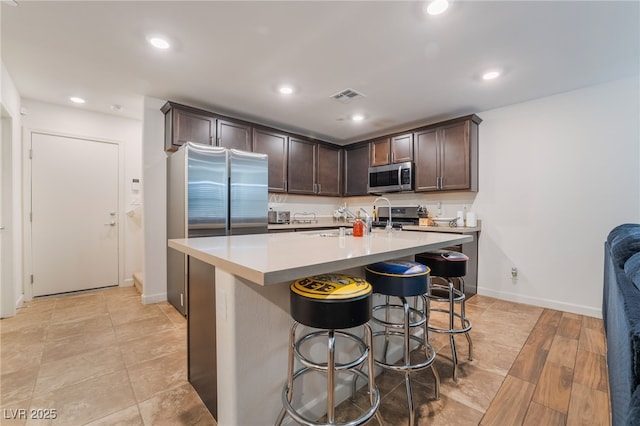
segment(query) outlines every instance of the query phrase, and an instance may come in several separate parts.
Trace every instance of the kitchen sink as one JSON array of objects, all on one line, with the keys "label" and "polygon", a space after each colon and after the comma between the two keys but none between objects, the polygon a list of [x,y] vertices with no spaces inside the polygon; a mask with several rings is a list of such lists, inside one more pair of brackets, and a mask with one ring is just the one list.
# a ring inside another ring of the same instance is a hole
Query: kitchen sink
[{"label": "kitchen sink", "polygon": [[[340,235],[338,230],[334,230],[336,231],[325,231],[315,234],[316,235],[322,237],[337,237]],[[345,231],[345,236],[349,236],[353,235],[353,231],[352,229],[348,229],[346,230]]]}]

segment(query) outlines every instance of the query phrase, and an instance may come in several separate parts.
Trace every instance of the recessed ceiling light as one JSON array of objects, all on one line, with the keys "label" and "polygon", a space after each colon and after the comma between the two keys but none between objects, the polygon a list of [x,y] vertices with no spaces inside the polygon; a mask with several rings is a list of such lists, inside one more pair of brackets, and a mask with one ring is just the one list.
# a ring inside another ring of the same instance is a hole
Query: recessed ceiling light
[{"label": "recessed ceiling light", "polygon": [[485,80],[491,80],[495,79],[501,75],[501,72],[497,70],[492,70],[483,74],[482,77]]},{"label": "recessed ceiling light", "polygon": [[357,122],[363,121],[365,118],[365,116],[361,114],[355,114],[351,116],[351,120]]},{"label": "recessed ceiling light", "polygon": [[431,15],[438,15],[442,13],[447,10],[448,6],[449,5],[447,0],[434,0],[429,3],[426,7],[426,12]]},{"label": "recessed ceiling light", "polygon": [[69,98],[70,101],[77,104],[84,104],[86,102],[85,99],[78,97],[77,97],[74,96]]},{"label": "recessed ceiling light", "polygon": [[291,86],[287,85],[283,85],[278,88],[279,93],[285,95],[289,95],[294,93],[294,88]]},{"label": "recessed ceiling light", "polygon": [[170,46],[169,42],[163,38],[159,37],[150,37],[149,39],[148,37],[148,42],[153,46],[159,49],[168,49]]}]

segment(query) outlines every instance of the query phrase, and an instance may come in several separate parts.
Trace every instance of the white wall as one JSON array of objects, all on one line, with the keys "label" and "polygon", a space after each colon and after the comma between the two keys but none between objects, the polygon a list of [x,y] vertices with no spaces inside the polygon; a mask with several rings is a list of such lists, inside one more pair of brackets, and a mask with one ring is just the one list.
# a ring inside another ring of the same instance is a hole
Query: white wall
[{"label": "white wall", "polygon": [[[638,77],[613,82],[480,113],[484,121],[480,126],[480,190],[472,207],[483,221],[479,251],[479,293],[505,299],[601,317],[603,266],[603,244],[610,230],[616,225],[627,222],[640,222],[640,89]],[[511,266],[519,268],[518,280],[511,280]]]},{"label": "white wall", "polygon": [[11,166],[11,170],[5,174],[5,178],[9,175],[10,194],[3,194],[3,201],[9,204],[4,211],[3,224],[6,228],[3,234],[3,249],[6,263],[3,267],[8,267],[9,271],[2,271],[3,281],[0,290],[0,317],[6,317],[15,315],[15,308],[21,305],[23,298],[22,273],[22,237],[21,204],[21,176],[22,170],[20,166],[21,142],[21,117],[20,112],[21,104],[19,94],[8,72],[2,62],[1,66],[0,89],[0,99],[3,119],[3,123],[10,126],[10,131],[2,133],[3,152],[9,155],[9,158],[3,158],[4,161],[8,160]]},{"label": "white wall", "polygon": [[[142,179],[141,163],[142,121],[88,111],[79,108],[67,107],[45,103],[28,99],[22,99],[22,106],[28,112],[23,117],[22,123],[24,128],[25,145],[28,145],[30,132],[36,130],[81,137],[91,139],[117,141],[124,150],[124,181],[121,190],[124,197],[124,202],[119,211],[120,223],[124,225],[124,240],[121,246],[124,250],[124,285],[133,285],[133,273],[142,271],[142,252],[143,242],[141,209],[134,209],[141,201],[142,191],[136,192],[132,191],[132,179]],[[28,163],[23,166],[28,171]],[[26,175],[25,182],[30,179]],[[132,216],[126,213],[132,211]]]},{"label": "white wall", "polygon": [[167,283],[166,264],[167,251],[166,216],[166,155],[164,149],[164,116],[160,109],[166,101],[154,98],[146,97],[144,103],[144,110],[143,143],[142,147],[144,192],[143,201],[144,247],[144,282],[142,300],[145,304],[167,300],[166,287]]}]

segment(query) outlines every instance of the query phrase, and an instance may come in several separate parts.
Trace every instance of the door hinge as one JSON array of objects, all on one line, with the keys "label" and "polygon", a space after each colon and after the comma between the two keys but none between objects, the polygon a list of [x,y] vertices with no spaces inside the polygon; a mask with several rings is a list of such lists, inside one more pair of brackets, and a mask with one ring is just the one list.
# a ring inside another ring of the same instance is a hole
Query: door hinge
[{"label": "door hinge", "polygon": [[30,222],[32,222],[33,214],[34,213],[30,212],[29,217]]},{"label": "door hinge", "polygon": [[30,276],[30,282],[32,286],[34,283],[34,276],[32,273]]},{"label": "door hinge", "polygon": [[29,149],[29,159],[32,159],[33,157],[33,150],[31,149]]}]

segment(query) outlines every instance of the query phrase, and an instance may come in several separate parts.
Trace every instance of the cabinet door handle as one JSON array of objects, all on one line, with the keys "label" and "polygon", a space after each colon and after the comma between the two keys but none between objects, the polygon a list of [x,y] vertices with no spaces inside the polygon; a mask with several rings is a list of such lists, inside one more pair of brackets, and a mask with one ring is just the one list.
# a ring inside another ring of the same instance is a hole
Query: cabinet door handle
[{"label": "cabinet door handle", "polygon": [[283,187],[284,185],[284,191],[287,192],[288,190],[288,181],[286,180],[285,179],[283,183],[284,183]]},{"label": "cabinet door handle", "polygon": [[395,152],[391,152],[391,161],[392,163],[395,162]]},{"label": "cabinet door handle", "polygon": [[319,194],[321,191],[321,184],[317,184],[317,193]]}]

